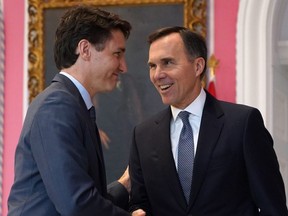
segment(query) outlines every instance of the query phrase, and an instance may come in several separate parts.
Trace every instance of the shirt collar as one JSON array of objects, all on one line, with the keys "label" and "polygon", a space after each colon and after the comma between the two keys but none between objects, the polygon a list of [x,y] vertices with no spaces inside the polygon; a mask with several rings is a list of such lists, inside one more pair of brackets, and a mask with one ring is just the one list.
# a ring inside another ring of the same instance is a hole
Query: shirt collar
[{"label": "shirt collar", "polygon": [[81,95],[85,103],[88,110],[93,106],[93,104],[90,96],[88,92],[82,84],[76,79],[71,75],[63,71],[62,71],[59,73],[65,76],[71,80],[77,88]]},{"label": "shirt collar", "polygon": [[[206,93],[203,88],[202,88],[199,95],[198,96],[192,103],[187,106],[184,110],[189,112],[190,113],[195,116],[202,117],[203,108],[205,103],[206,97]],[[175,121],[178,115],[182,110],[172,106],[169,107],[171,107],[172,117],[173,115],[173,120]]]}]

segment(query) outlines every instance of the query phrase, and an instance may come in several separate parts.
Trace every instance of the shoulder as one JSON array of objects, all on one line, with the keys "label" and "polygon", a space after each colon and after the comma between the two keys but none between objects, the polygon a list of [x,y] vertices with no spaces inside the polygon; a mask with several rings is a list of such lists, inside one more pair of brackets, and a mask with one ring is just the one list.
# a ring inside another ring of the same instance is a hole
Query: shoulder
[{"label": "shoulder", "polygon": [[28,109],[27,114],[27,120],[33,122],[37,121],[38,123],[43,121],[51,124],[52,122],[59,121],[64,121],[67,123],[71,122],[71,124],[76,121],[82,121],[86,111],[85,107],[79,102],[77,98],[66,89],[64,88],[57,88],[49,86],[34,99]]},{"label": "shoulder", "polygon": [[263,118],[261,113],[259,109],[248,105],[231,103],[229,102],[219,101],[219,103],[227,120],[236,121],[245,121],[246,123],[251,122],[257,122],[263,124]]},{"label": "shoulder", "polygon": [[257,110],[257,108],[247,105],[242,104],[238,104],[230,102],[223,101],[219,101],[219,103],[221,107],[224,111],[235,112],[250,112],[254,110]]},{"label": "shoulder", "polygon": [[212,113],[219,117],[224,115],[226,119],[229,119],[234,121],[237,119],[241,119],[248,118],[251,116],[256,116],[262,118],[260,111],[256,108],[248,105],[243,104],[239,104],[225,101],[219,100],[215,98],[208,93],[207,95],[205,104],[204,108],[204,112],[208,113]]}]

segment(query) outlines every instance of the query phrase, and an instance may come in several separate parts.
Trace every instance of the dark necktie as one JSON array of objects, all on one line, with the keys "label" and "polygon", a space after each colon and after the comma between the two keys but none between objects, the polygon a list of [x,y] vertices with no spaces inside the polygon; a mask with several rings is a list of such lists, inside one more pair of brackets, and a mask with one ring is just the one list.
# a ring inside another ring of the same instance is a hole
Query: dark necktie
[{"label": "dark necktie", "polygon": [[90,117],[92,122],[92,124],[95,130],[96,128],[96,115],[95,108],[93,105],[89,110]]},{"label": "dark necktie", "polygon": [[186,111],[182,111],[178,115],[181,119],[183,123],[183,127],[181,131],[179,140],[178,149],[178,174],[182,187],[187,203],[189,203],[189,200],[191,187],[193,171],[194,155],[194,147],[193,132],[188,118],[190,113]]},{"label": "dark necktie", "polygon": [[101,177],[98,178],[100,178],[102,183],[102,187],[97,189],[103,196],[107,196],[105,194],[107,193],[105,187],[106,189],[106,175],[104,161],[102,147],[101,141],[97,125],[96,124],[96,114],[94,106],[92,106],[89,110],[90,118],[92,122],[93,128],[95,132],[97,141],[95,144],[95,147],[99,158],[98,158],[100,163],[99,168],[100,166],[99,172]]},{"label": "dark necktie", "polygon": [[96,145],[97,149],[101,152],[99,152],[102,160],[103,158],[102,148],[101,141],[98,129],[96,123],[96,115],[95,108],[93,105],[89,110],[90,116],[92,123],[93,127],[95,131],[98,143],[98,146],[96,143],[97,147]]}]

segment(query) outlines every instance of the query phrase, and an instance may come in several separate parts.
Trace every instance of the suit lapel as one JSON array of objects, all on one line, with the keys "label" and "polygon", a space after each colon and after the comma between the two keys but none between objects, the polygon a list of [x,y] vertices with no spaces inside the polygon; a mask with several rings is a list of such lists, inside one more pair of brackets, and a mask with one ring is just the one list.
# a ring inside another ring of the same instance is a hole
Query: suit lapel
[{"label": "suit lapel", "polygon": [[216,99],[212,97],[208,92],[207,95],[204,107],[199,134],[197,149],[195,157],[193,175],[192,186],[191,190],[192,190],[190,197],[190,204],[189,206],[191,209],[199,191],[204,180],[209,163],[212,154],[214,149],[217,144],[224,123],[223,112]]},{"label": "suit lapel", "polygon": [[[104,162],[103,155],[100,138],[96,135],[95,128],[92,124],[92,122],[90,118],[89,111],[88,111],[85,103],[79,91],[76,86],[72,83],[70,79],[69,79],[65,76],[61,74],[57,74],[52,81],[53,82],[58,82],[62,83],[64,88],[66,89],[75,97],[77,101],[83,109],[84,114],[83,117],[89,125],[89,129],[91,136],[91,137],[93,144],[87,146],[90,150],[91,158],[91,160],[99,159],[98,160],[99,163],[96,162],[92,164],[99,164],[101,174],[100,175],[102,187],[101,189],[102,191],[102,188],[106,188],[106,175]],[[95,157],[95,155],[93,155],[93,151],[97,153],[98,157]],[[96,169],[97,173],[98,172],[100,171]]]},{"label": "suit lapel", "polygon": [[87,109],[84,101],[82,97],[77,88],[70,79],[65,76],[61,74],[58,74],[53,78],[52,83],[57,82],[62,83],[66,90],[67,90],[75,97],[77,101],[83,109]]},{"label": "suit lapel", "polygon": [[[159,163],[160,169],[158,169],[163,171],[164,177],[170,185],[171,197],[175,198],[175,202],[180,204],[179,205],[184,209],[188,208],[186,202],[181,186],[175,164],[171,148],[170,129],[170,123],[172,116],[171,112],[170,107],[161,113],[155,122],[156,127],[154,133],[155,138],[153,139],[158,141],[152,145],[155,146],[156,154],[159,158]],[[167,191],[167,196],[170,196],[168,192]]]}]

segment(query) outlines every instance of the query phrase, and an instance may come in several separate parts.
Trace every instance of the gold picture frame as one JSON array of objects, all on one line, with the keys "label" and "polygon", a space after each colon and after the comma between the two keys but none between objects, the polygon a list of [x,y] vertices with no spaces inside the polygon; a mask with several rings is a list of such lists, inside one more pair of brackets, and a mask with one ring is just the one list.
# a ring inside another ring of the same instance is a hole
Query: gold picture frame
[{"label": "gold picture frame", "polygon": [[29,100],[30,103],[45,87],[44,74],[44,39],[45,35],[44,28],[44,10],[49,9],[66,8],[81,4],[87,4],[101,7],[104,6],[127,6],[156,5],[179,4],[183,5],[183,18],[184,22],[183,25],[202,34],[206,38],[206,0],[29,0],[28,7],[29,21],[28,42],[29,46],[28,57],[28,78]]}]

